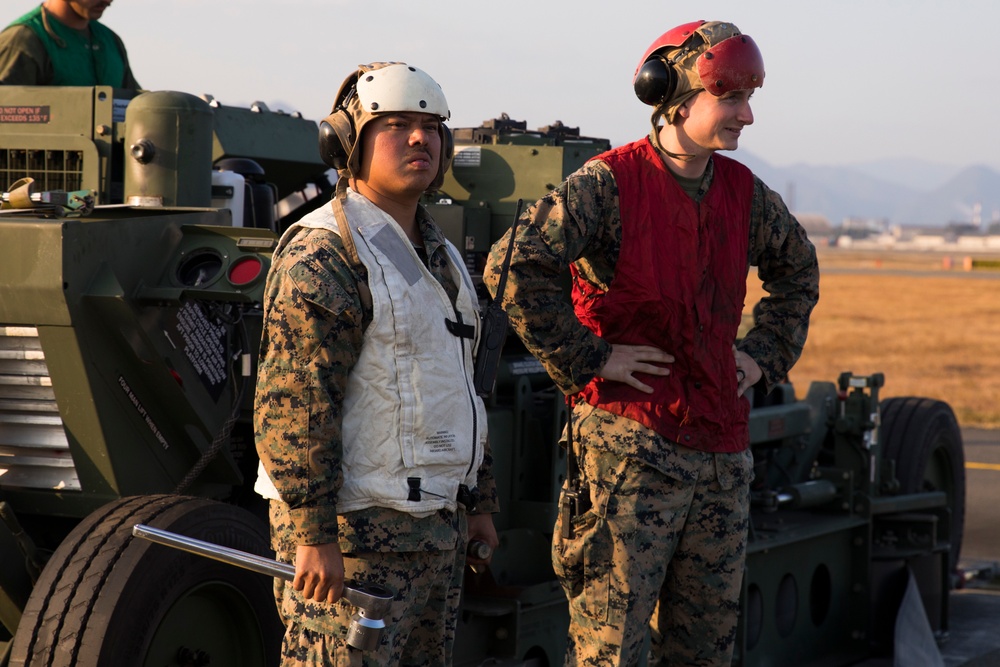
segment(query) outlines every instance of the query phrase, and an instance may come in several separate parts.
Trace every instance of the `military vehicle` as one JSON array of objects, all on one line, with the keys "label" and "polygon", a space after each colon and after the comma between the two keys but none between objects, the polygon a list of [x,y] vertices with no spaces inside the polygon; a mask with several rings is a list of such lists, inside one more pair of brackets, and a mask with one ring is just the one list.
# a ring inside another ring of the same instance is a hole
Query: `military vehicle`
[{"label": "military vehicle", "polygon": [[[317,123],[258,104],[242,109],[184,93],[0,86],[0,185],[4,190],[0,229],[0,666],[276,665],[281,633],[268,577],[132,537],[133,525],[142,524],[253,554],[269,556],[265,506],[252,490],[257,462],[250,419],[263,285],[277,237],[292,222],[330,198],[332,177],[317,155]],[[800,401],[791,385],[780,386],[751,411],[751,439],[756,462],[751,530],[736,658],[737,665],[840,665],[892,650],[894,620],[909,579],[915,582],[930,626],[939,635],[948,630],[948,596],[963,534],[964,470],[961,439],[952,411],[942,402],[916,397],[879,400],[882,375],[844,373],[834,381],[814,383]],[[539,365],[511,336],[503,350],[495,393],[486,401],[502,510],[495,520],[501,541],[489,569],[468,573],[455,656],[457,665],[561,665],[567,622],[565,598],[552,573],[549,547],[566,457],[558,442],[565,420],[565,402]],[[427,200],[434,216],[462,250],[473,275],[480,278],[485,254],[511,223],[516,200],[533,201],[610,144],[558,123],[536,130],[502,115],[476,128],[455,129],[456,155],[440,196]]]}]

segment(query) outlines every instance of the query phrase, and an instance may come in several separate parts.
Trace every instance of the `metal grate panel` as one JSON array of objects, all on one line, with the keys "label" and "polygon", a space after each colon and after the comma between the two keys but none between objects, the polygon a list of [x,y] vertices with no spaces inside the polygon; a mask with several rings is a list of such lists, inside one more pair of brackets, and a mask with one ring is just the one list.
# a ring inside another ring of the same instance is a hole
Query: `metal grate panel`
[{"label": "metal grate panel", "polygon": [[0,325],[0,487],[18,487],[40,489],[79,490],[81,489],[56,401],[36,328]]},{"label": "metal grate panel", "polygon": [[0,148],[0,189],[5,189],[21,178],[30,177],[34,179],[36,190],[41,191],[61,190],[74,191],[82,189],[83,175],[83,151],[4,148]]}]

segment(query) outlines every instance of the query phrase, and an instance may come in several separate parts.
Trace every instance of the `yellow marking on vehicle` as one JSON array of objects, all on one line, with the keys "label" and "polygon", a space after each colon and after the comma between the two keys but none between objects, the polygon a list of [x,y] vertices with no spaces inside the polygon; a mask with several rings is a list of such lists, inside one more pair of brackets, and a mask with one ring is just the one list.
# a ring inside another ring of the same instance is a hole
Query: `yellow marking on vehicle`
[{"label": "yellow marking on vehicle", "polygon": [[965,467],[969,469],[993,470],[1000,471],[1000,464],[985,463],[971,462],[966,462]]}]

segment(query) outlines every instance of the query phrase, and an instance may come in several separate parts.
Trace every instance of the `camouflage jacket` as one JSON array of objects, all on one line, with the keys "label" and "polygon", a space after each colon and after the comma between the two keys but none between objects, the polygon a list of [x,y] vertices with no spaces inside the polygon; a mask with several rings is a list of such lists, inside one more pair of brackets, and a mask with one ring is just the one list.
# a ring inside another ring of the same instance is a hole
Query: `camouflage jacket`
[{"label": "camouflage jacket", "polygon": [[[561,185],[527,210],[519,226],[503,301],[513,328],[564,393],[576,393],[594,377],[610,355],[610,345],[578,322],[564,289],[569,264],[574,262],[580,277],[602,290],[610,288],[621,244],[621,222],[615,176],[604,162],[592,161],[567,178]],[[756,266],[768,296],[763,299],[757,324],[737,346],[758,362],[768,388],[781,380],[798,358],[805,342],[810,312],[818,299],[819,272],[814,248],[779,196],[754,177],[747,265]],[[489,289],[494,294],[511,232],[494,244],[483,275]],[[714,168],[710,160],[696,197],[699,201],[712,183]]]},{"label": "camouflage jacket", "polygon": [[[353,268],[347,260],[339,235],[323,229],[303,229],[275,255],[265,290],[264,330],[261,345],[254,418],[258,454],[288,509],[280,526],[272,526],[274,546],[291,552],[297,544],[318,544],[338,540],[343,551],[411,551],[455,548],[459,522],[455,513],[442,510],[421,518],[385,508],[374,508],[338,514],[337,497],[343,481],[342,409],[348,377],[365,343],[364,332],[372,317],[371,303],[364,304],[358,286],[368,280],[364,267]],[[447,268],[443,234],[421,207],[417,218],[431,272],[454,301],[458,293]],[[492,460],[488,444],[479,472],[480,512],[497,512],[495,485],[491,474]],[[308,418],[308,441],[302,442],[287,434],[303,430],[289,425]],[[327,310],[314,304],[328,304]],[[302,288],[315,292],[304,295]]]}]

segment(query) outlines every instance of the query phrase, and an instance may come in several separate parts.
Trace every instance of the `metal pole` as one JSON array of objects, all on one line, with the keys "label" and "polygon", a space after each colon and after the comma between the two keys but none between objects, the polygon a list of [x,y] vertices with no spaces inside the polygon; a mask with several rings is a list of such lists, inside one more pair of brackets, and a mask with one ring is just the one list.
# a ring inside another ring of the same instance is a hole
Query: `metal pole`
[{"label": "metal pole", "polygon": [[276,578],[292,581],[295,575],[294,566],[263,557],[196,539],[187,537],[141,524],[133,526],[133,535],[143,539],[246,569]]},{"label": "metal pole", "polygon": [[[363,651],[374,650],[379,644],[382,631],[386,626],[383,619],[389,614],[396,593],[384,586],[347,579],[344,583],[342,598],[357,608],[357,612],[352,616],[346,639],[348,645]],[[276,578],[293,581],[295,576],[294,566],[263,557],[136,523],[133,527],[133,536]]]}]

